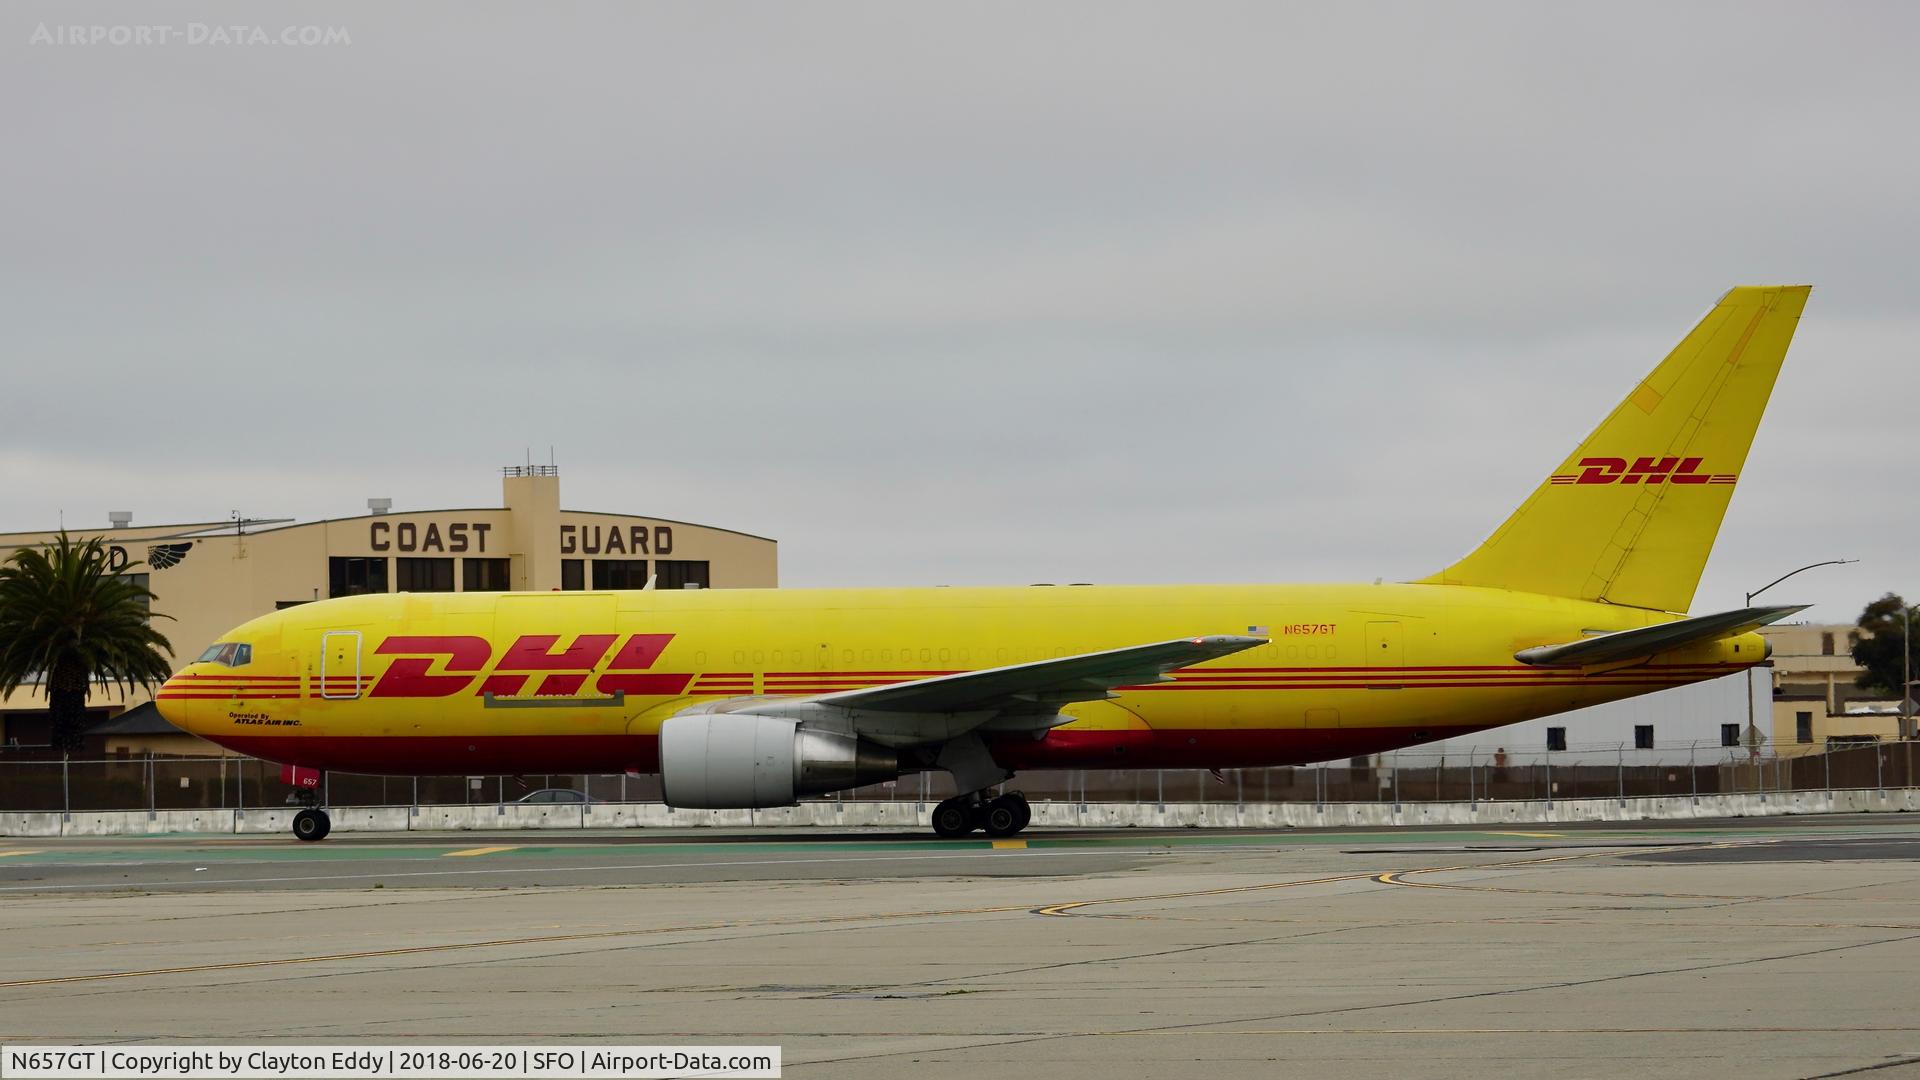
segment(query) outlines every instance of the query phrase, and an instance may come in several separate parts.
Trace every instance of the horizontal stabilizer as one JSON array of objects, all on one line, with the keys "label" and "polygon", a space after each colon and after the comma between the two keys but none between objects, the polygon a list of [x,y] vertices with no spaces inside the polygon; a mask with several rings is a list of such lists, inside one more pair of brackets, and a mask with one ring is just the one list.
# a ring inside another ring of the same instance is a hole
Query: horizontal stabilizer
[{"label": "horizontal stabilizer", "polygon": [[1628,630],[1601,634],[1568,643],[1527,648],[1515,654],[1516,661],[1535,666],[1587,666],[1636,659],[1671,651],[1692,644],[1735,636],[1778,621],[1804,610],[1808,605],[1752,607],[1695,617]]}]

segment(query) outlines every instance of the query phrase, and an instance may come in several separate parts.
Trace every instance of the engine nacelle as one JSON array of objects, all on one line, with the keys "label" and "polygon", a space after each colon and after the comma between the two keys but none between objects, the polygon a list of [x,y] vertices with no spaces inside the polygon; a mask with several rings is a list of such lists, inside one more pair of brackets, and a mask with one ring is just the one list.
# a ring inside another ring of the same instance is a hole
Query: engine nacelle
[{"label": "engine nacelle", "polygon": [[663,799],[671,807],[695,809],[765,808],[792,805],[800,798],[898,778],[899,766],[897,752],[853,735],[803,726],[795,720],[761,715],[718,713],[671,717],[662,723],[659,741]]}]

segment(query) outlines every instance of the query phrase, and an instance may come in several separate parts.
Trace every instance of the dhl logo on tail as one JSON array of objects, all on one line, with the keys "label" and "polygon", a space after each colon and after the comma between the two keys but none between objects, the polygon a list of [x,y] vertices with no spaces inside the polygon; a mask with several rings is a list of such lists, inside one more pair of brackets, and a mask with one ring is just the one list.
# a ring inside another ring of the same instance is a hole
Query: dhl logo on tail
[{"label": "dhl logo on tail", "polygon": [[1737,474],[1710,474],[1697,472],[1705,458],[1668,456],[1657,458],[1643,456],[1636,458],[1630,465],[1625,458],[1605,457],[1582,457],[1579,462],[1582,472],[1552,475],[1549,482],[1556,485],[1567,484],[1596,485],[1614,484],[1629,485],[1644,483],[1650,485],[1666,482],[1685,485],[1716,484],[1732,485],[1737,481]]}]

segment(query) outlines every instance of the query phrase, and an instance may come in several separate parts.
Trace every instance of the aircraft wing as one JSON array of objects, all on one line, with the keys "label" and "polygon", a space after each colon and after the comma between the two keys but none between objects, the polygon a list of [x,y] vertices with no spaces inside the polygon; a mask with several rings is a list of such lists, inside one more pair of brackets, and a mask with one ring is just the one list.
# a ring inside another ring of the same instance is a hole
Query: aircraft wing
[{"label": "aircraft wing", "polygon": [[1106,698],[1114,687],[1168,681],[1170,671],[1266,644],[1268,639],[1233,635],[1216,635],[1174,640],[828,694],[808,699],[813,704],[849,709],[897,713],[947,714],[983,711],[1050,712],[1065,703]]},{"label": "aircraft wing", "polygon": [[1515,659],[1532,666],[1568,666],[1601,664],[1647,657],[1693,644],[1738,635],[1778,621],[1806,609],[1807,605],[1753,607],[1695,617],[1639,628],[1590,636],[1574,642],[1528,648],[1515,653]]}]

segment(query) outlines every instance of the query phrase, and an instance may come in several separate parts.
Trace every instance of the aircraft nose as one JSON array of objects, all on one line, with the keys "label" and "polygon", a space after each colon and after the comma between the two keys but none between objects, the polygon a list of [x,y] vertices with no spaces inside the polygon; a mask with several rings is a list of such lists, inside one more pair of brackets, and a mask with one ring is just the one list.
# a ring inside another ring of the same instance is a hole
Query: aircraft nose
[{"label": "aircraft nose", "polygon": [[188,697],[184,682],[177,673],[159,687],[154,696],[154,706],[164,720],[183,731],[192,731],[190,714],[192,702]]}]

